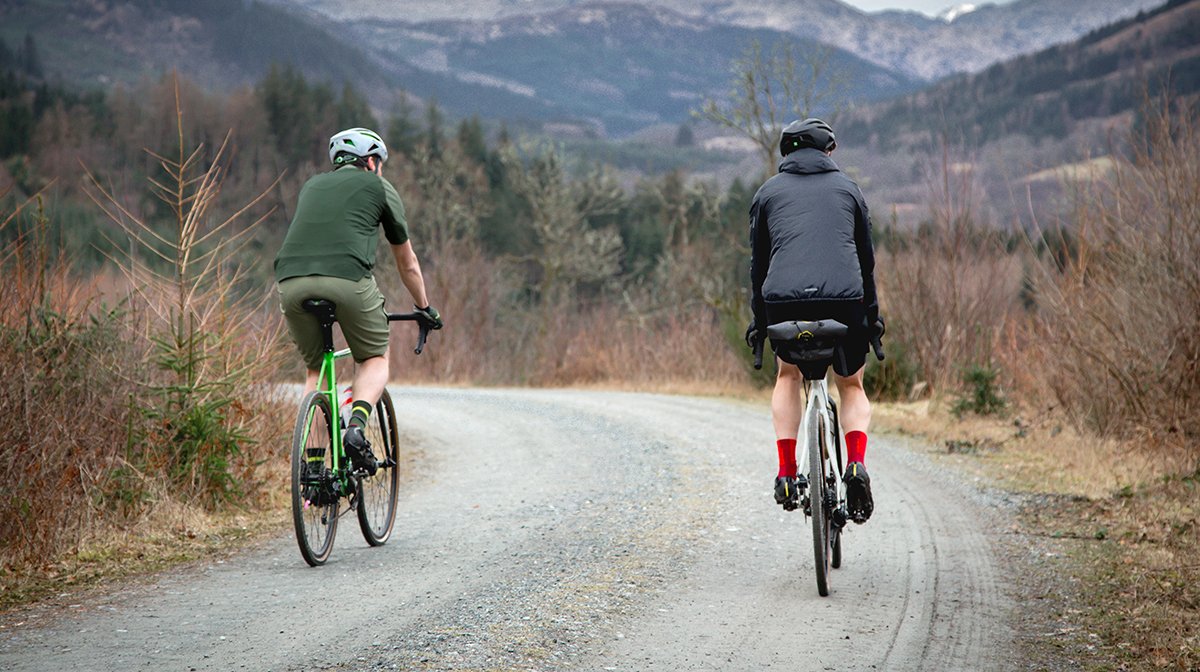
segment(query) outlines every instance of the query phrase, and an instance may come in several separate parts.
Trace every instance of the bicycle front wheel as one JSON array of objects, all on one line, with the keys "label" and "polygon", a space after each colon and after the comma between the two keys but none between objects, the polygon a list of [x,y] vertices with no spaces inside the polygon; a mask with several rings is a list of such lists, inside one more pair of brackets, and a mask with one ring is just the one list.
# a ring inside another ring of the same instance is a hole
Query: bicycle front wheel
[{"label": "bicycle front wheel", "polygon": [[338,496],[333,477],[333,416],[327,397],[317,392],[311,392],[304,398],[295,424],[291,460],[291,493],[294,528],[300,551],[305,561],[311,566],[323,565],[330,555],[336,533]]},{"label": "bicycle front wheel", "polygon": [[811,424],[808,437],[809,445],[809,461],[810,503],[816,578],[819,595],[829,596],[830,555],[830,529],[829,486],[825,471],[825,457],[827,450],[823,418]]},{"label": "bicycle front wheel", "polygon": [[365,540],[372,546],[382,546],[390,537],[394,523],[399,485],[399,469],[398,432],[393,403],[389,393],[385,389],[366,428],[366,434],[375,457],[382,464],[373,476],[364,476],[360,479],[357,512],[360,525]]}]

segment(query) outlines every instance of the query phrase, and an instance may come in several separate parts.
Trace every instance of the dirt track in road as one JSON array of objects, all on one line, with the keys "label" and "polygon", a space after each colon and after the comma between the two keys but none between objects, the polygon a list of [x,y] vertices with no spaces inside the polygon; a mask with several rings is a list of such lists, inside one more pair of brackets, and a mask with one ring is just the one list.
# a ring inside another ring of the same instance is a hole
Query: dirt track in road
[{"label": "dirt track in road", "polygon": [[887,437],[874,436],[868,453],[877,504],[874,519],[846,534],[844,568],[834,571],[832,596],[820,598],[814,585],[811,534],[802,514],[782,512],[769,497],[775,459],[768,411],[764,406],[712,399],[589,391],[392,389],[404,437],[422,446],[422,458],[404,493],[393,539],[381,549],[367,548],[351,515],[343,518],[332,560],[322,569],[305,566],[290,535],[223,562],[156,577],[55,613],[46,626],[6,628],[0,636],[0,670],[560,670],[1006,670],[1012,665],[1014,604],[1005,587],[1012,576],[997,551],[998,512],[986,496]]}]

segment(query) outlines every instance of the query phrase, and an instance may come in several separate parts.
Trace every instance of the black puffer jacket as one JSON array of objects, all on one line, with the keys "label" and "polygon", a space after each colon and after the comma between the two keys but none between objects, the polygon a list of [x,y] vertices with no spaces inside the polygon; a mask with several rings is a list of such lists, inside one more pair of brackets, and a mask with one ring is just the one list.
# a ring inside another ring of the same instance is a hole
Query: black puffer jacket
[{"label": "black puffer jacket", "polygon": [[750,211],[750,226],[752,307],[756,323],[761,327],[767,324],[767,308],[843,308],[856,303],[864,309],[867,325],[873,325],[879,314],[873,273],[874,259],[868,210],[858,185],[842,173],[830,157],[819,150],[807,148],[791,152],[780,164],[780,173],[767,180],[755,195]]}]

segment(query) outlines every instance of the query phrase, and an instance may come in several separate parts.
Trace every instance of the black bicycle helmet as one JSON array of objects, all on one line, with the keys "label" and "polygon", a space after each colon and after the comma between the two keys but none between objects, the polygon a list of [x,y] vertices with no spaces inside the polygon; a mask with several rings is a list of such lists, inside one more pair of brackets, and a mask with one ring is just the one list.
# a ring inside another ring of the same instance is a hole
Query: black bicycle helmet
[{"label": "black bicycle helmet", "polygon": [[793,151],[803,148],[811,147],[824,151],[831,151],[836,148],[836,139],[832,128],[825,122],[816,118],[809,118],[802,121],[797,120],[790,123],[782,130],[779,149],[782,156],[786,156]]}]

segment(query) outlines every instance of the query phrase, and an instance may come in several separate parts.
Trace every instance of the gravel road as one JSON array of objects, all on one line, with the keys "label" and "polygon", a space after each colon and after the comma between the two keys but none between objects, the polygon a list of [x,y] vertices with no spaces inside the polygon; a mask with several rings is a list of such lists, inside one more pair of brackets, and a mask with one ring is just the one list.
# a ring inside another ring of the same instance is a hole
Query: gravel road
[{"label": "gravel road", "polygon": [[591,391],[392,388],[405,439],[421,448],[400,503],[395,535],[384,548],[368,549],[352,515],[344,517],[330,564],[314,570],[303,563],[290,533],[232,559],[162,575],[70,605],[47,606],[0,631],[0,670],[540,670],[1005,670],[1013,658],[1015,606],[995,531],[998,513],[984,495],[885,436],[874,435],[868,454],[877,499],[874,518],[845,535],[843,568],[833,572],[831,597],[820,598],[815,587],[810,529],[801,513],[784,513],[769,496],[776,458],[766,405],[711,399]]}]

